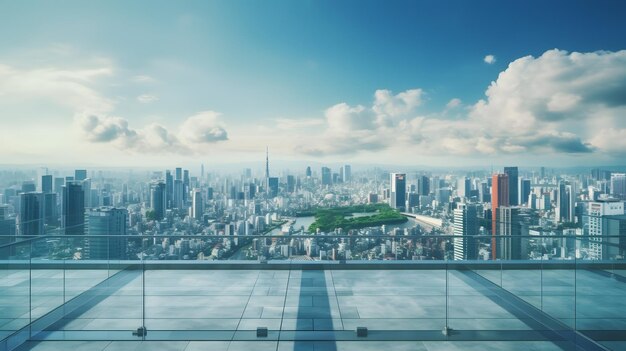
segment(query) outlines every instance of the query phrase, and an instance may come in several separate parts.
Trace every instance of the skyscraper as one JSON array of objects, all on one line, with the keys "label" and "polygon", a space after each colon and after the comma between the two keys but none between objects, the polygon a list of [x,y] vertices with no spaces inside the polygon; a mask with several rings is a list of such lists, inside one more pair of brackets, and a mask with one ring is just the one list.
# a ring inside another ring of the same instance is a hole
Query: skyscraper
[{"label": "skyscraper", "polygon": [[428,177],[424,175],[419,175],[417,181],[417,191],[419,195],[429,195],[430,193],[430,181]]},{"label": "skyscraper", "polygon": [[586,212],[583,216],[583,226],[584,234],[588,237],[589,243],[588,258],[594,260],[607,260],[613,258],[618,254],[623,254],[626,244],[626,237],[622,236],[626,233],[626,226],[625,203],[621,201],[609,200],[604,201],[588,202]]},{"label": "skyscraper", "polygon": [[65,178],[61,177],[56,177],[58,178],[54,178],[54,192],[58,194],[59,197],[62,196],[63,190],[62,186],[63,187],[65,183]]},{"label": "skyscraper", "polygon": [[20,235],[44,235],[44,200],[43,193],[39,192],[30,192],[28,193],[21,193],[20,196],[19,229]]},{"label": "skyscraper", "polygon": [[77,181],[81,181],[86,179],[87,177],[87,171],[85,170],[75,170],[74,180]]},{"label": "skyscraper", "polygon": [[610,190],[612,196],[618,199],[626,200],[626,173],[617,173],[611,174],[610,183]]},{"label": "skyscraper", "polygon": [[166,170],[166,178],[165,182],[166,186],[166,208],[170,209],[173,205],[174,182],[174,181],[170,170]]},{"label": "skyscraper", "polygon": [[272,198],[276,197],[278,195],[279,187],[279,178],[275,177],[269,177],[268,180],[268,195],[271,199]]},{"label": "skyscraper", "polygon": [[509,190],[508,188],[509,182],[507,174],[494,174],[492,177],[492,192],[491,196],[492,204],[492,252],[492,259],[497,259],[497,241],[496,241],[498,218],[497,209],[500,207],[504,207],[509,206]]},{"label": "skyscraper", "polygon": [[401,211],[405,211],[406,195],[406,174],[402,173],[391,173],[390,176],[391,185],[390,196],[390,206]]},{"label": "skyscraper", "polygon": [[312,176],[312,171],[310,166],[307,166],[305,173],[305,175],[308,179],[309,178]]},{"label": "skyscraper", "polygon": [[151,184],[150,189],[150,205],[154,213],[154,219],[158,221],[163,220],[167,206],[166,197],[167,199],[166,189],[166,185],[163,181],[159,181]]},{"label": "skyscraper", "polygon": [[266,152],[265,175],[266,180],[268,180],[270,176],[269,167],[269,150],[267,146],[266,147]]},{"label": "skyscraper", "polygon": [[478,233],[478,222],[476,205],[468,203],[469,204],[459,204],[454,211],[454,216],[453,233],[455,237],[453,242],[454,244],[454,260],[472,260],[477,259],[478,256],[476,239],[474,238]]},{"label": "skyscraper", "polygon": [[531,190],[531,183],[530,179],[527,179],[519,178],[519,191],[518,204],[522,205],[528,202],[528,198],[530,194]]},{"label": "skyscraper", "polygon": [[189,172],[188,170],[184,170],[183,173],[183,200],[186,204],[187,203],[189,195],[190,185],[190,179]]},{"label": "skyscraper", "polygon": [[494,258],[505,260],[517,260],[522,259],[522,248],[520,208],[505,206],[498,207],[496,215],[498,224],[497,227],[497,234],[499,237],[497,240],[497,254]]},{"label": "skyscraper", "polygon": [[321,169],[322,185],[332,185],[332,178],[331,169],[327,167],[322,167]]},{"label": "skyscraper", "polygon": [[182,209],[184,205],[184,199],[183,195],[184,191],[184,184],[182,179],[176,179],[174,181],[173,206],[175,208]]},{"label": "skyscraper", "polygon": [[43,194],[44,202],[44,223],[47,225],[58,226],[58,218],[57,197],[57,193],[52,192]]},{"label": "skyscraper", "polygon": [[52,175],[43,175],[41,178],[42,192],[47,193],[53,192],[53,179]]},{"label": "skyscraper", "polygon": [[204,212],[204,206],[202,197],[202,193],[200,189],[193,189],[192,196],[192,217],[198,220],[201,220]]},{"label": "skyscraper", "polygon": [[182,168],[178,167],[175,170],[175,180],[182,180]]},{"label": "skyscraper", "polygon": [[69,181],[63,188],[62,225],[66,235],[84,235],[85,204],[85,198],[83,184],[79,181]]},{"label": "skyscraper", "polygon": [[463,177],[458,179],[457,186],[457,195],[463,198],[469,198],[470,196],[471,186],[471,182],[470,178],[466,177]]},{"label": "skyscraper", "polygon": [[504,173],[508,175],[509,200],[509,205],[514,206],[519,205],[519,201],[518,197],[519,192],[518,187],[518,167],[504,167]]},{"label": "skyscraper", "polygon": [[349,165],[344,165],[342,169],[343,171],[343,175],[342,180],[345,184],[345,182],[350,182],[352,179],[351,170],[351,166]]},{"label": "skyscraper", "polygon": [[294,176],[292,175],[288,175],[287,178],[287,192],[291,193],[295,192],[296,181]]},{"label": "skyscraper", "polygon": [[575,199],[573,186],[560,182],[557,189],[556,199],[555,216],[555,222],[573,222],[574,220],[573,216],[574,210],[574,199]]},{"label": "skyscraper", "polygon": [[128,217],[128,213],[126,209],[109,207],[99,207],[88,210],[85,215],[85,220],[86,232],[84,254],[85,259],[99,260],[118,259],[126,259],[126,238],[120,237],[126,235],[126,225]]}]

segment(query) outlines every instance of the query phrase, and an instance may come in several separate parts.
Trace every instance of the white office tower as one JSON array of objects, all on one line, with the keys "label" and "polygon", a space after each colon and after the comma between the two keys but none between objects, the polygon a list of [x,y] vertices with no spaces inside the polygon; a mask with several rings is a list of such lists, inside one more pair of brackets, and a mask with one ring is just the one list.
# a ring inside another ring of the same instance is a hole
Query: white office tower
[{"label": "white office tower", "polygon": [[203,204],[202,193],[200,189],[194,189],[193,191],[192,202],[192,217],[195,219],[200,220],[202,217],[204,211]]},{"label": "white office tower", "polygon": [[626,223],[626,218],[624,210],[624,202],[612,200],[603,201],[589,202],[586,213],[583,217],[583,223],[584,235],[588,236],[589,242],[588,258],[594,260],[605,260],[618,253],[619,245],[619,237],[609,237],[620,235],[623,230]]},{"label": "white office tower", "polygon": [[342,168],[342,181],[345,183],[350,182],[352,178],[351,173],[351,166],[349,165],[344,165]]},{"label": "white office tower", "polygon": [[611,195],[616,198],[622,200],[626,199],[626,173],[616,173],[611,175],[610,186]]},{"label": "white office tower", "polygon": [[473,236],[478,235],[478,228],[477,209],[475,204],[458,204],[456,209],[454,211],[454,216],[453,233],[454,237],[453,241],[454,247],[454,260],[472,260],[477,259],[477,244]]}]

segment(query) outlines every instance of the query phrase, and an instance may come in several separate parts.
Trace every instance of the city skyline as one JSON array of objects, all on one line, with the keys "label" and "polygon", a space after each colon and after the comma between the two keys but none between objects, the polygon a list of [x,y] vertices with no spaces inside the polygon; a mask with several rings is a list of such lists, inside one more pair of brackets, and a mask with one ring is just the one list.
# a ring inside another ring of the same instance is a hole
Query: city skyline
[{"label": "city skyline", "polygon": [[[626,28],[619,15],[626,5],[608,1],[590,5],[583,2],[553,1],[535,13],[524,4],[503,4],[487,1],[471,3],[353,2],[253,3],[215,2],[189,2],[183,5],[160,3],[153,16],[143,16],[144,7],[116,2],[67,3],[65,7],[43,2],[36,7],[26,3],[9,2],[0,15],[0,30],[13,33],[0,47],[0,114],[4,123],[0,135],[1,164],[128,166],[152,167],[162,164],[216,164],[258,162],[268,146],[274,160],[293,162],[366,164],[375,162],[401,166],[468,167],[512,164],[522,166],[549,165],[555,167],[613,165],[622,166],[626,148],[626,121],[621,117],[626,111],[626,48],[620,35]],[[41,20],[21,25],[34,16]],[[515,16],[520,12],[533,16]]]}]

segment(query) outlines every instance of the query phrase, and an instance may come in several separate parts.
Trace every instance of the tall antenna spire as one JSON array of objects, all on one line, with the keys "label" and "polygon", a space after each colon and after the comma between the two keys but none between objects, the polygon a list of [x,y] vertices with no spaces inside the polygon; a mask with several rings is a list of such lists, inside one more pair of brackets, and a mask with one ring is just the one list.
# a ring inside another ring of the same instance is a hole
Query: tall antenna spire
[{"label": "tall antenna spire", "polygon": [[266,173],[265,175],[266,179],[269,179],[270,175],[269,170],[269,155],[268,146],[266,146]]}]

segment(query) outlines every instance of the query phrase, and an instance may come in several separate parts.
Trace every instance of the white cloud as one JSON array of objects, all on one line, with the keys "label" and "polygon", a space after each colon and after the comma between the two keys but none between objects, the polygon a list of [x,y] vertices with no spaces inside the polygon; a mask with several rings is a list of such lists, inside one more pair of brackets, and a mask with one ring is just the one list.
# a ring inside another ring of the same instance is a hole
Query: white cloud
[{"label": "white cloud", "polygon": [[186,119],[180,128],[180,138],[186,143],[196,144],[197,143],[211,143],[219,141],[227,140],[228,136],[226,130],[221,125],[219,121],[220,114],[213,111],[202,111]]},{"label": "white cloud", "polygon": [[88,115],[78,115],[75,120],[85,140],[96,143],[108,143],[124,151],[128,151],[144,153],[193,153],[202,151],[204,146],[228,139],[227,131],[219,124],[219,114],[212,111],[204,111],[188,118],[180,125],[178,134],[161,125],[154,123],[139,129],[130,129],[128,121],[120,117]]},{"label": "white cloud", "polygon": [[376,90],[373,107],[351,106],[344,103],[334,105],[325,111],[327,130],[308,140],[296,150],[310,154],[341,154],[400,147],[417,152],[422,155],[462,155],[466,156],[519,154],[524,153],[533,155],[568,154],[574,155],[591,153],[618,156],[626,156],[626,66],[626,51],[612,52],[573,53],[557,50],[550,50],[538,57],[523,57],[511,63],[485,91],[486,98],[475,103],[464,115],[450,120],[445,111],[462,105],[459,99],[450,100],[443,111],[424,116],[416,116],[414,110],[421,102],[422,90],[414,89],[394,96],[386,90]]},{"label": "white cloud", "polygon": [[0,63],[0,95],[12,101],[27,104],[44,101],[61,105],[76,111],[103,112],[110,111],[115,103],[102,95],[93,87],[98,79],[111,76],[113,72],[113,67],[105,62],[95,67],[71,69],[57,68],[53,67],[30,69],[24,69]]},{"label": "white cloud", "polygon": [[452,98],[446,105],[446,109],[453,109],[461,105],[462,103],[462,101],[458,98]]},{"label": "white cloud", "polygon": [[137,101],[141,103],[146,104],[154,102],[158,100],[158,97],[154,95],[148,94],[142,94],[137,97]]},{"label": "white cloud", "polygon": [[490,55],[486,55],[483,60],[484,60],[484,62],[488,64],[492,64],[496,62],[496,59],[494,55],[488,54]]},{"label": "white cloud", "polygon": [[402,92],[394,96],[391,91],[382,89],[384,90],[377,90],[374,95],[375,99],[373,109],[379,115],[397,116],[404,115],[413,111],[418,106],[422,104],[422,99],[423,91],[420,89],[413,89]]}]

